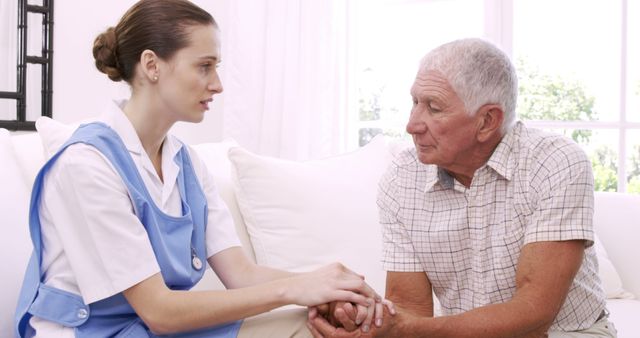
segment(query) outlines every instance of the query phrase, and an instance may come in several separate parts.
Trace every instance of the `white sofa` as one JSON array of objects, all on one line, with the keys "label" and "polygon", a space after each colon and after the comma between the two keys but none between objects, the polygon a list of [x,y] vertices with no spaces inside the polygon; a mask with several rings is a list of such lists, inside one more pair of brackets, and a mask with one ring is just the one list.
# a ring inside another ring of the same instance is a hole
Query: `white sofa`
[{"label": "white sofa", "polygon": [[[239,236],[247,253],[259,263],[296,271],[308,270],[332,261],[340,261],[366,276],[367,281],[380,292],[384,293],[384,273],[380,267],[380,236],[375,199],[377,181],[398,145],[388,145],[384,139],[376,138],[368,145],[354,152],[314,161],[296,162],[257,156],[239,147],[232,141],[193,145],[215,177],[220,193],[231,210]],[[0,237],[0,251],[2,258],[0,269],[0,337],[12,337],[14,309],[25,266],[31,251],[27,215],[31,183],[46,157],[66,139],[74,129],[44,117],[37,122],[39,133],[12,134],[0,128],[0,225],[3,231]],[[608,299],[608,308],[621,338],[640,338],[640,272],[637,261],[640,254],[640,196],[616,193],[596,193],[595,221],[600,269]],[[221,283],[209,269],[197,288],[204,289],[222,288]]]}]

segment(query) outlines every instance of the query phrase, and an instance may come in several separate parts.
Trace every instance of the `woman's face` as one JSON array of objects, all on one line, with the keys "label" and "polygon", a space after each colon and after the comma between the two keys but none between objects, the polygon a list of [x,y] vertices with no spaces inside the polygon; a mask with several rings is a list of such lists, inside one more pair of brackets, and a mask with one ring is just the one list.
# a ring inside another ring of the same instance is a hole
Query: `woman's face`
[{"label": "woman's face", "polygon": [[208,110],[214,95],[222,92],[223,88],[217,71],[217,67],[221,60],[219,30],[212,25],[196,25],[187,28],[190,32],[188,45],[176,52],[170,60],[161,62],[159,69],[159,79],[158,84],[159,96],[171,117],[174,121],[199,122],[204,118],[204,113]]}]

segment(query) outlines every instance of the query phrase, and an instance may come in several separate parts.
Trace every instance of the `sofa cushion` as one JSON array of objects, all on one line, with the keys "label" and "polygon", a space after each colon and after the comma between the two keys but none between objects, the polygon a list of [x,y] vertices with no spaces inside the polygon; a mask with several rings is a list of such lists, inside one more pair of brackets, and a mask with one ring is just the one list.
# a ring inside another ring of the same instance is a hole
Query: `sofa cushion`
[{"label": "sofa cushion", "polygon": [[255,261],[255,255],[251,246],[244,222],[237,204],[234,190],[231,179],[231,164],[227,157],[229,149],[239,146],[233,139],[228,139],[221,142],[211,142],[192,146],[199,156],[213,177],[219,192],[228,207],[236,225],[236,231],[247,254]]},{"label": "sofa cushion", "polygon": [[36,128],[41,139],[44,151],[44,155],[47,159],[53,155],[71,136],[80,124],[66,124],[50,118],[48,117],[41,117],[36,120]]},{"label": "sofa cushion", "polygon": [[618,338],[635,338],[640,337],[640,328],[637,320],[640,318],[640,300],[618,299],[611,299],[607,301],[607,308],[610,313],[609,319],[615,326],[618,332]]},{"label": "sofa cushion", "polygon": [[320,160],[297,162],[255,155],[241,148],[232,148],[229,152],[229,158],[234,166],[234,179],[238,204],[241,211],[259,264],[292,271],[307,271],[335,261],[340,261],[353,270],[365,276],[368,283],[380,293],[384,292],[385,275],[380,263],[381,239],[376,202],[378,180],[390,161],[391,156],[384,138],[378,136],[367,145],[353,152]]},{"label": "sofa cushion", "polygon": [[594,243],[599,267],[599,274],[605,294],[608,299],[633,299],[634,295],[627,291],[623,288],[622,281],[617,270],[609,258],[608,255],[597,234],[596,234]]},{"label": "sofa cushion", "polygon": [[16,156],[19,164],[22,169],[22,173],[30,187],[32,186],[35,177],[44,163],[45,158],[40,136],[35,132],[29,132],[17,135],[12,135],[11,140],[14,147]]},{"label": "sofa cushion", "polygon": [[[2,233],[0,237],[0,255],[2,259],[0,266],[0,273],[2,289],[0,293],[0,337],[12,337],[13,319],[17,299],[21,286],[24,274],[32,249],[28,226],[28,214],[30,189],[19,165],[18,159],[15,155],[13,144],[7,130],[0,128],[0,179],[0,225]],[[28,151],[26,148],[20,151]]]}]

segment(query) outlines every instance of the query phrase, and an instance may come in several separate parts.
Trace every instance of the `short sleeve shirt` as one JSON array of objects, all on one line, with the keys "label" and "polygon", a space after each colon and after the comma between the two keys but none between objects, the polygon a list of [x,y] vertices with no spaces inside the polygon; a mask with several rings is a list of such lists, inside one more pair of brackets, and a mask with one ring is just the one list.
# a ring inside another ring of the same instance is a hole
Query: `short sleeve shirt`
[{"label": "short sleeve shirt", "polygon": [[[42,266],[45,284],[81,295],[85,303],[89,304],[112,296],[160,272],[153,250],[144,228],[134,213],[132,204],[125,185],[107,158],[96,149],[84,144],[75,144],[66,149],[45,177],[40,208],[43,239],[43,253]],[[169,134],[164,140],[162,152],[162,166],[163,180],[157,174],[133,127],[120,108],[125,102],[113,103],[99,119],[114,129],[123,140],[154,202],[161,210],[170,215],[177,216],[181,214],[182,208],[177,179],[179,168],[173,159],[184,144]],[[225,249],[240,245],[230,213],[218,193],[210,173],[194,151],[189,151],[193,166],[208,202],[208,220],[206,234],[207,253],[209,257]],[[30,324],[46,337],[73,337],[73,330],[33,317]]]},{"label": "short sleeve shirt", "polygon": [[469,188],[465,187],[446,172],[434,165],[425,165],[419,161],[414,149],[407,149],[397,156],[380,182],[378,202],[383,233],[383,265],[386,271],[426,273],[441,304],[444,315],[453,315],[486,305],[506,302],[514,296],[516,289],[515,278],[519,255],[524,245],[535,242],[548,241],[585,240],[587,247],[583,261],[565,301],[550,330],[572,331],[590,327],[605,307],[604,295],[597,272],[598,268],[593,243],[593,179],[590,162],[579,146],[567,138],[528,128],[518,122],[503,138],[486,164],[476,171]]}]

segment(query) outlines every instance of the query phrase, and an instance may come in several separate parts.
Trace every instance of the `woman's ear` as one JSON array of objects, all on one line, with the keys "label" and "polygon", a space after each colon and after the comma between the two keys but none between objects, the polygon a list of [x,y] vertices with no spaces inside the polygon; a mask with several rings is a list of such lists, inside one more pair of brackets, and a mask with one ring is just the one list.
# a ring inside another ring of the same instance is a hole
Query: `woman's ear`
[{"label": "woman's ear", "polygon": [[479,109],[477,113],[478,119],[478,130],[477,137],[479,142],[486,142],[497,135],[501,136],[501,129],[504,119],[504,113],[501,107],[495,104],[486,104]]},{"label": "woman's ear", "polygon": [[151,82],[157,82],[160,76],[159,71],[159,57],[152,50],[146,49],[141,53],[140,58],[140,64],[142,72],[146,79]]}]

